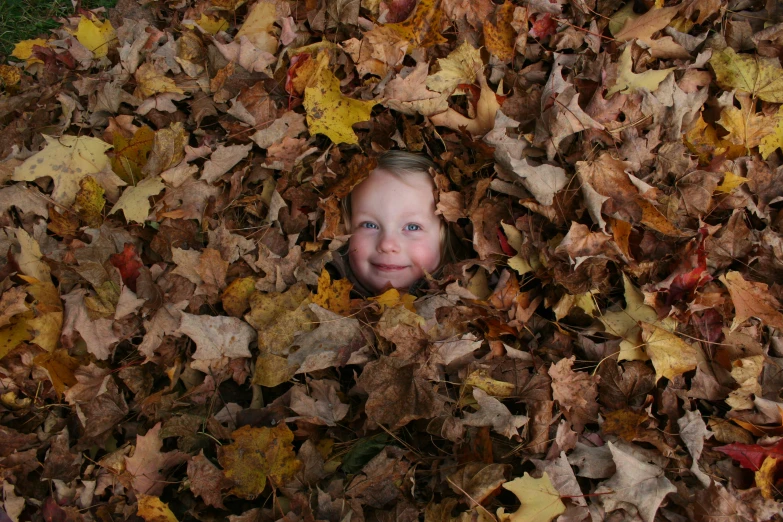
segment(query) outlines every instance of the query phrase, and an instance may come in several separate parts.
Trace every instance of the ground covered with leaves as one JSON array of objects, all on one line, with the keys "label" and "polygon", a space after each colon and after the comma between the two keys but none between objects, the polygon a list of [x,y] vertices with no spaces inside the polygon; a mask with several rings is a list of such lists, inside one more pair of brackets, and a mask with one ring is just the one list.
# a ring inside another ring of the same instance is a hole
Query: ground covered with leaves
[{"label": "ground covered with leaves", "polygon": [[[417,521],[780,521],[783,477],[783,238],[783,5],[773,0],[687,0],[681,3],[609,0],[419,0],[121,0],[112,11],[79,11],[46,38],[19,42],[0,72],[3,90],[0,100],[0,427],[1,521]],[[431,277],[415,296],[394,291],[363,299],[326,270],[348,241],[340,203],[389,148],[425,152],[437,161],[437,207],[465,255]]]}]

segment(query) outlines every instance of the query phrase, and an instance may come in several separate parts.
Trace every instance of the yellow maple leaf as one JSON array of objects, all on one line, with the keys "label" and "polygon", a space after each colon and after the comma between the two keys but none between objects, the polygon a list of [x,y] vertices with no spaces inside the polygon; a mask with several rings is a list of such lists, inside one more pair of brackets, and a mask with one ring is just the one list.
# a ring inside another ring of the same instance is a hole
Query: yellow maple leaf
[{"label": "yellow maple leaf", "polygon": [[138,67],[135,73],[137,84],[135,95],[143,99],[161,93],[177,93],[181,94],[185,92],[178,87],[173,79],[166,76],[161,72],[151,63],[147,62]]},{"label": "yellow maple leaf", "polygon": [[503,488],[512,492],[520,499],[521,506],[516,512],[507,514],[504,508],[497,509],[497,515],[500,522],[549,522],[564,512],[566,508],[561,499],[559,493],[552,483],[546,471],[539,479],[533,478],[526,472],[523,477],[518,477],[511,481],[503,484]]},{"label": "yellow maple leaf", "polygon": [[415,313],[415,308],[413,307],[416,297],[407,293],[401,294],[397,289],[391,288],[378,296],[368,298],[369,301],[376,302],[380,307],[380,312],[383,313],[388,308],[393,308],[401,304],[410,311]]},{"label": "yellow maple leaf", "polygon": [[117,40],[116,32],[109,20],[97,23],[81,15],[77,29],[73,34],[82,45],[93,52],[94,56],[98,58],[106,56],[113,42]]},{"label": "yellow maple leaf", "polygon": [[228,285],[221,295],[221,301],[224,309],[228,315],[240,318],[249,307],[249,298],[255,291],[255,278],[251,277],[244,277],[242,278],[237,278]]},{"label": "yellow maple leaf", "polygon": [[46,370],[57,396],[61,397],[66,388],[74,385],[78,382],[74,373],[80,365],[79,361],[69,355],[67,350],[63,349],[57,349],[50,353],[45,353],[37,355],[33,360],[33,363]]},{"label": "yellow maple leaf", "polygon": [[724,127],[729,133],[725,140],[732,144],[743,146],[746,150],[759,146],[763,138],[773,133],[778,122],[777,115],[771,117],[755,112],[755,104],[747,94],[736,94],[742,108],[737,108],[732,106],[724,108],[717,123]]},{"label": "yellow maple leaf", "polygon": [[0,65],[0,85],[6,88],[11,88],[20,83],[21,79],[21,74],[18,67],[6,65]]},{"label": "yellow maple leaf", "polygon": [[737,175],[730,171],[726,171],[721,184],[716,187],[715,192],[721,192],[719,193],[729,194],[738,187],[744,183],[749,181],[748,178],[742,177]]},{"label": "yellow maple leaf", "polygon": [[43,63],[42,60],[32,57],[33,49],[34,46],[48,47],[48,41],[37,37],[36,39],[24,40],[17,43],[12,51],[11,56],[26,61],[27,65],[30,65],[34,63]]},{"label": "yellow maple leaf", "polygon": [[99,139],[90,137],[79,137],[66,135],[58,138],[43,135],[46,141],[46,145],[44,149],[27,159],[24,163],[15,169],[12,179],[16,181],[33,181],[39,178],[47,176],[52,177],[54,184],[54,189],[52,193],[52,199],[56,202],[67,207],[72,204],[79,189],[79,183],[85,176],[98,173],[110,164],[106,152],[112,146]]},{"label": "yellow maple leaf", "polygon": [[102,212],[105,205],[104,190],[92,176],[86,176],[79,181],[80,189],[76,196],[73,209],[78,215],[82,221],[90,227],[99,228],[103,220]]},{"label": "yellow maple leaf", "polygon": [[652,324],[641,322],[646,352],[651,359],[656,372],[656,381],[663,377],[670,379],[696,368],[700,358],[698,350],[671,332]]},{"label": "yellow maple leaf", "polygon": [[313,75],[310,85],[305,90],[303,104],[306,110],[306,119],[311,135],[319,133],[326,135],[336,144],[344,143],[351,144],[358,144],[358,138],[351,127],[356,123],[370,120],[371,108],[377,103],[373,101],[363,101],[354,99],[342,94],[340,90],[340,82],[328,68],[328,57],[325,53],[320,56],[319,71]]},{"label": "yellow maple leaf", "polygon": [[115,133],[113,137],[114,153],[111,159],[112,167],[113,171],[124,181],[130,185],[134,185],[143,178],[142,168],[145,166],[155,138],[155,132],[149,127],[145,125],[138,129],[129,141],[119,133]]},{"label": "yellow maple leaf", "polygon": [[253,428],[247,425],[232,433],[233,444],[221,447],[218,459],[225,471],[226,477],[235,483],[231,493],[241,498],[252,500],[264,491],[268,479],[276,486],[282,486],[301,466],[301,462],[296,457],[292,444],[294,436],[284,422],[272,428]]},{"label": "yellow maple leaf", "polygon": [[443,11],[440,7],[440,0],[420,0],[414,12],[404,22],[386,24],[383,26],[392,30],[410,42],[413,48],[430,48],[447,41],[441,33],[441,22]]},{"label": "yellow maple leaf", "polygon": [[426,86],[430,90],[438,92],[453,92],[459,84],[472,84],[476,81],[477,75],[482,71],[484,64],[481,58],[479,50],[474,48],[469,42],[465,42],[453,51],[445,58],[438,59],[439,71],[427,77]]},{"label": "yellow maple leaf", "polygon": [[725,90],[738,89],[762,100],[777,103],[783,103],[783,70],[778,59],[737,53],[730,47],[726,47],[722,50],[714,53],[709,61],[714,71],[718,85]]},{"label": "yellow maple leaf", "polygon": [[507,1],[497,8],[496,15],[496,24],[489,21],[484,22],[483,29],[485,44],[488,51],[504,63],[508,63],[512,61],[515,54],[515,45],[517,34],[513,28],[511,23],[513,20],[515,6],[512,1]]},{"label": "yellow maple leaf", "polygon": [[649,358],[642,349],[642,332],[639,323],[644,322],[653,324],[667,331],[674,331],[677,322],[669,318],[659,321],[656,310],[645,304],[642,292],[633,285],[627,276],[623,273],[626,306],[623,311],[613,312],[605,312],[598,318],[603,324],[607,332],[622,338],[618,360],[645,360]]},{"label": "yellow maple leaf", "polygon": [[141,494],[138,497],[138,507],[137,514],[147,522],[179,522],[168,506],[168,504],[164,503],[158,497]]},{"label": "yellow maple leaf", "polygon": [[773,132],[763,138],[759,146],[759,151],[762,156],[762,158],[766,160],[776,149],[783,148],[783,106],[781,106],[778,112],[775,116],[776,122]]},{"label": "yellow maple leaf", "polygon": [[4,357],[21,343],[25,341],[29,341],[32,337],[28,325],[28,321],[33,318],[33,312],[24,312],[26,313],[16,315],[11,319],[9,324],[0,329],[0,360]]},{"label": "yellow maple leaf", "polygon": [[762,495],[765,499],[773,500],[777,489],[775,486],[775,479],[778,462],[778,458],[773,455],[767,455],[761,466],[755,473],[756,486],[760,488]]},{"label": "yellow maple leaf", "polygon": [[493,379],[485,369],[480,369],[472,372],[465,380],[464,384],[467,386],[472,386],[480,389],[492,396],[497,397],[510,397],[513,393],[515,389],[514,385],[510,383]]},{"label": "yellow maple leaf", "polygon": [[626,93],[633,93],[642,88],[646,89],[651,92],[655,91],[661,83],[675,68],[671,68],[658,70],[649,70],[639,74],[634,73],[632,69],[633,63],[631,52],[631,46],[627,45],[619,60],[618,67],[619,73],[615,85],[610,88],[607,93],[607,99],[617,92]]},{"label": "yellow maple leaf", "polygon": [[193,28],[196,24],[206,32],[213,35],[217,34],[218,32],[227,30],[229,27],[228,21],[220,17],[214,18],[202,13],[199,19],[183,21],[183,25]]},{"label": "yellow maple leaf", "polygon": [[350,292],[353,286],[348,279],[342,279],[332,282],[331,278],[327,270],[323,269],[318,281],[318,288],[317,292],[312,298],[312,302],[335,313],[342,315],[348,315],[350,312]]},{"label": "yellow maple leaf", "polygon": [[112,214],[122,209],[127,222],[144,223],[149,214],[151,206],[149,202],[149,197],[159,194],[165,187],[165,185],[158,176],[146,178],[140,182],[135,186],[127,187],[109,213]]},{"label": "yellow maple leaf", "polygon": [[277,50],[278,40],[272,33],[274,29],[274,24],[277,20],[277,9],[274,3],[266,1],[261,1],[253,5],[241,27],[234,38],[237,42],[243,36],[247,37],[250,42],[258,49],[274,54]]}]

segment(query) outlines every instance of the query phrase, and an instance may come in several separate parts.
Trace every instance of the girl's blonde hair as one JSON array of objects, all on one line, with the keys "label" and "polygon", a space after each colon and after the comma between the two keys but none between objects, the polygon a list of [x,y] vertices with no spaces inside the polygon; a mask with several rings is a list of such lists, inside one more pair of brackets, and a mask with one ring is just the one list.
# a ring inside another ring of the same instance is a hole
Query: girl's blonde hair
[{"label": "girl's blonde hair", "polygon": [[[374,171],[382,170],[404,180],[405,175],[416,174],[425,174],[431,180],[433,189],[437,187],[431,177],[431,170],[438,171],[437,165],[426,155],[397,150],[391,150],[384,153],[379,157]],[[448,224],[441,218],[440,244],[441,248],[441,266],[447,262],[451,262],[455,256],[451,244]],[[351,193],[342,200],[343,217],[346,227],[350,232],[351,220]]]}]

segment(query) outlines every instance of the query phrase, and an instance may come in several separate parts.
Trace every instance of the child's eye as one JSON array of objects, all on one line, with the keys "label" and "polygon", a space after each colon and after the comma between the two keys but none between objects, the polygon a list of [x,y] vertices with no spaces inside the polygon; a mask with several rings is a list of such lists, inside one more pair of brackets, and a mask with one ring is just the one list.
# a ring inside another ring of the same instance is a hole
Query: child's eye
[{"label": "child's eye", "polygon": [[405,230],[408,231],[417,231],[421,230],[421,229],[420,225],[416,224],[409,224],[405,226]]},{"label": "child's eye", "polygon": [[360,224],[361,229],[362,228],[373,229],[377,229],[378,227],[375,223],[369,222],[364,222]]}]

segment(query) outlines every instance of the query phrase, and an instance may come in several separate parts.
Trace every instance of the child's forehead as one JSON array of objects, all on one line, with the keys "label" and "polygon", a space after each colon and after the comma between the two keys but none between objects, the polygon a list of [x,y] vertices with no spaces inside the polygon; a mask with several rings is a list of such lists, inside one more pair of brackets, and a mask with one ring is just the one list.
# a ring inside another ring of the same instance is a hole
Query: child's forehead
[{"label": "child's forehead", "polygon": [[370,172],[368,176],[359,186],[367,184],[372,185],[374,181],[381,182],[398,182],[409,187],[419,189],[424,185],[435,189],[435,183],[431,176],[426,172],[416,170],[377,168]]}]

